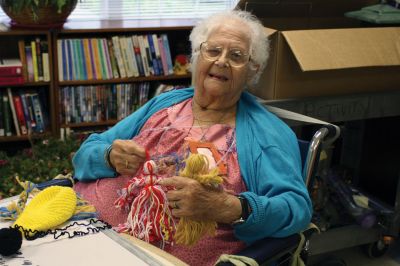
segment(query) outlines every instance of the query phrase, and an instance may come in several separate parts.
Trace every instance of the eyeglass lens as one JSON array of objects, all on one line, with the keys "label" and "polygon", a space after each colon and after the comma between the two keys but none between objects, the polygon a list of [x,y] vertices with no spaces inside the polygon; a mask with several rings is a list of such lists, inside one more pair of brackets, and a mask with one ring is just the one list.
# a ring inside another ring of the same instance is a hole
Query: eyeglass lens
[{"label": "eyeglass lens", "polygon": [[[231,66],[241,66],[247,63],[249,59],[249,55],[243,52],[241,49],[237,48],[230,48],[228,52],[227,57]],[[209,60],[214,61],[218,59],[223,53],[224,49],[222,46],[216,45],[211,45],[206,43],[202,43],[200,48],[202,48],[200,50],[205,58]]]}]

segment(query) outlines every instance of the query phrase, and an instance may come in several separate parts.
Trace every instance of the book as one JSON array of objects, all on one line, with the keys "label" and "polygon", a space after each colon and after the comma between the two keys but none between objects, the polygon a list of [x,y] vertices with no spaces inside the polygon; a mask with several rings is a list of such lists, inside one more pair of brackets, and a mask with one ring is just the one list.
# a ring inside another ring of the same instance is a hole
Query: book
[{"label": "book", "polygon": [[14,59],[0,59],[0,77],[6,77],[23,76],[23,67],[20,59],[12,58]]},{"label": "book", "polygon": [[114,53],[117,63],[119,71],[121,78],[125,78],[127,77],[125,68],[122,56],[122,54],[119,41],[119,37],[117,36],[113,36],[112,39]]},{"label": "book", "polygon": [[67,75],[66,58],[65,44],[64,40],[57,40],[57,55],[58,71],[59,81],[63,81],[67,79]]},{"label": "book", "polygon": [[32,104],[35,118],[37,129],[36,131],[40,133],[43,133],[45,130],[45,126],[43,118],[43,113],[41,105],[39,98],[39,96],[37,92],[34,92],[29,95],[30,96],[30,100]]},{"label": "book", "polygon": [[24,78],[25,81],[29,81],[28,74],[27,64],[25,50],[25,41],[23,40],[19,40],[18,42],[18,46],[19,54],[22,66],[22,74]]},{"label": "book", "polygon": [[129,57],[127,45],[126,38],[125,36],[120,36],[119,39],[121,51],[121,53],[123,61],[127,75],[127,77],[133,77],[134,75],[133,66],[130,62]]},{"label": "book", "polygon": [[31,44],[25,44],[25,49],[26,63],[27,67],[28,81],[30,81],[30,82],[34,81],[34,69],[33,64],[32,49],[30,45]]},{"label": "book", "polygon": [[95,57],[95,52],[93,46],[94,48],[94,39],[88,39],[89,48],[90,56],[90,60],[92,72],[93,78],[95,80],[99,79],[97,75],[97,67]]},{"label": "book", "polygon": [[145,76],[144,66],[143,63],[142,59],[141,54],[139,43],[137,36],[138,35],[134,35],[130,38],[132,38],[132,42],[134,51],[135,57],[137,63],[139,74],[139,76]]},{"label": "book", "polygon": [[173,74],[174,74],[172,58],[171,57],[171,53],[168,38],[167,34],[161,34],[161,38],[162,38],[165,51],[167,61],[168,69],[168,73],[172,75]]},{"label": "book", "polygon": [[108,49],[109,55],[112,71],[114,78],[119,78],[118,66],[115,55],[113,46],[112,39],[107,39]]},{"label": "book", "polygon": [[149,68],[150,75],[155,75],[155,70],[154,70],[152,54],[150,48],[149,41],[147,35],[143,35],[142,37],[143,37],[144,50],[146,54]]},{"label": "book", "polygon": [[6,136],[5,135],[5,127],[4,122],[5,124],[4,114],[3,101],[2,96],[3,98],[2,94],[3,96],[3,90],[0,90],[0,137]]},{"label": "book", "polygon": [[162,66],[164,75],[168,75],[169,73],[167,60],[164,46],[163,41],[161,37],[158,38],[159,47],[161,58]]},{"label": "book", "polygon": [[112,76],[108,73],[108,69],[106,64],[105,53],[103,45],[103,38],[98,38],[100,39],[97,39],[98,50],[99,54],[99,60],[101,67],[102,75],[102,79],[108,79]]},{"label": "book", "polygon": [[26,94],[23,90],[19,90],[19,96],[20,96],[26,122],[28,130],[28,134],[36,130],[36,124],[33,113],[33,110],[29,103],[27,99],[27,92]]},{"label": "book", "polygon": [[68,76],[67,74],[67,80],[73,80],[75,79],[73,71],[74,71],[73,63],[72,60],[73,56],[72,49],[72,44],[70,39],[65,39],[64,42],[65,42],[66,54],[66,60],[64,64],[66,64]]},{"label": "book", "polygon": [[41,47],[42,56],[43,70],[43,79],[45,82],[49,82],[50,80],[50,71],[49,54],[48,45],[47,41],[43,41],[40,43]]},{"label": "book", "polygon": [[153,41],[152,35],[151,34],[147,34],[149,35],[146,35],[148,44],[149,46],[149,50],[151,58],[151,62],[154,70],[154,75],[159,76],[160,74],[156,57],[155,47]]},{"label": "book", "polygon": [[85,62],[87,75],[87,79],[89,80],[93,80],[93,72],[91,58],[90,46],[89,39],[85,38],[81,41],[83,41],[83,43]]},{"label": "book", "polygon": [[101,79],[106,78],[103,76],[103,72],[100,60],[101,60],[100,56],[99,47],[99,39],[91,39],[91,44],[93,49],[94,59],[94,64],[96,72],[96,79]]},{"label": "book", "polygon": [[36,43],[35,41],[31,41],[30,44],[32,55],[33,68],[34,80],[35,82],[39,81],[38,63],[37,58],[37,54]]},{"label": "book", "polygon": [[161,56],[158,40],[158,38],[156,34],[152,34],[153,43],[156,57],[156,61],[158,70],[160,75],[164,75],[164,73],[162,65]]},{"label": "book", "polygon": [[13,97],[12,93],[11,88],[7,88],[8,98],[9,105],[11,110],[12,119],[16,134],[18,135],[16,136],[20,136],[21,134],[19,126],[18,121],[14,104]]},{"label": "book", "polygon": [[134,77],[138,77],[139,76],[139,72],[136,60],[133,43],[131,37],[127,36],[125,39],[127,47],[126,46],[128,58],[129,60],[129,64],[130,64],[133,71],[133,75]]},{"label": "book", "polygon": [[42,51],[41,50],[41,42],[40,38],[35,38],[36,50],[37,63],[38,73],[38,79],[39,81],[43,81],[44,80],[43,71]]},{"label": "book", "polygon": [[139,44],[142,60],[144,68],[145,75],[146,77],[151,75],[148,62],[146,51],[142,35],[138,35],[140,36],[137,36]]},{"label": "book", "polygon": [[6,91],[3,91],[2,95],[3,107],[3,117],[0,117],[1,118],[3,118],[4,124],[5,137],[6,136],[11,136],[12,134],[12,126],[11,109],[9,103],[9,99]]},{"label": "book", "polygon": [[86,63],[85,56],[83,39],[76,39],[78,51],[80,70],[80,76],[82,80],[88,80],[87,68]]},{"label": "book", "polygon": [[12,85],[20,85],[24,84],[24,80],[23,76],[12,76],[8,77],[4,76],[5,77],[0,77],[0,84],[1,86]]},{"label": "book", "polygon": [[110,79],[114,77],[114,74],[112,68],[111,62],[110,55],[108,47],[107,39],[105,38],[103,38],[101,39],[103,51],[103,59],[106,69],[108,79]]},{"label": "book", "polygon": [[12,96],[18,124],[20,131],[21,135],[25,135],[29,133],[28,132],[22,104],[21,99],[19,95],[14,93]]}]

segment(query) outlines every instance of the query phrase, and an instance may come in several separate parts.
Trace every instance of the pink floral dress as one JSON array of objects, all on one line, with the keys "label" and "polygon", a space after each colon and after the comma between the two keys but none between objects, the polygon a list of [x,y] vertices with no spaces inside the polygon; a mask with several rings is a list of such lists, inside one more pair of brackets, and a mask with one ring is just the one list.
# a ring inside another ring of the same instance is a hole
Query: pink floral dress
[{"label": "pink floral dress", "polygon": [[[201,139],[214,144],[227,167],[227,178],[223,185],[224,189],[233,194],[239,194],[247,189],[241,177],[236,150],[235,129],[228,125],[220,124],[213,125],[208,128],[193,127],[192,98],[180,103],[155,113],[145,124],[138,135],[132,139],[149,151],[151,159],[155,160],[162,174],[167,176],[176,175],[182,167],[182,163],[188,151],[185,142],[189,139],[199,140]],[[205,236],[193,246],[188,247],[181,245],[166,245],[165,250],[190,265],[213,265],[221,254],[232,254],[243,248],[245,244],[234,237],[232,225],[218,224],[216,236]],[[100,218],[115,226],[126,222],[128,212],[115,208],[114,203],[119,196],[118,191],[122,189],[132,177],[128,176],[119,176],[115,178],[104,178],[88,183],[80,182],[75,185],[75,190],[94,205],[99,213]]]}]

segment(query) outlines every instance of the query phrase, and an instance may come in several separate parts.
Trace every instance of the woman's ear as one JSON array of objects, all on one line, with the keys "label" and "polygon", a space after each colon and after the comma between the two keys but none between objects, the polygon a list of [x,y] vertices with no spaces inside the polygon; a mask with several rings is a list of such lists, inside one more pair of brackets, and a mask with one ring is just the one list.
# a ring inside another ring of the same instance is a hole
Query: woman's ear
[{"label": "woman's ear", "polygon": [[249,65],[249,69],[248,76],[247,80],[248,84],[252,82],[253,78],[255,77],[258,72],[260,68],[260,65],[253,62],[250,62]]}]

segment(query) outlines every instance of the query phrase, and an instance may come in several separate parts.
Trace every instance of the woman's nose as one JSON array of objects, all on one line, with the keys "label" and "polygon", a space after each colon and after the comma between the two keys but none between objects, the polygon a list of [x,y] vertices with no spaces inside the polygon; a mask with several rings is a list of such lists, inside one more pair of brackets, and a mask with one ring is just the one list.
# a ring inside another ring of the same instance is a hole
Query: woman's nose
[{"label": "woman's nose", "polygon": [[228,67],[229,65],[229,60],[227,56],[228,55],[226,51],[224,51],[215,62],[215,64],[219,67]]}]

